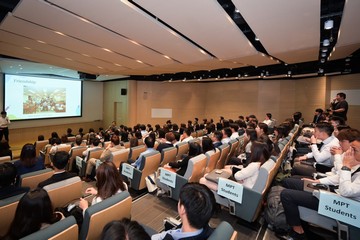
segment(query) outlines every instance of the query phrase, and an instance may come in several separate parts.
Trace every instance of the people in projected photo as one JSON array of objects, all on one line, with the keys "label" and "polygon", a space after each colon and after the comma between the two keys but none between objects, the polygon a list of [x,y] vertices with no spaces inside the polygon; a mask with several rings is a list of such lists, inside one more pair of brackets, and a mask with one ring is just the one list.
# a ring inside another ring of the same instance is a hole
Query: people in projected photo
[{"label": "people in projected photo", "polygon": [[45,90],[46,94],[41,91],[34,89],[25,88],[24,91],[23,114],[32,114],[50,112],[66,112],[66,99],[65,97],[66,93],[66,89],[54,89],[49,95],[49,89]]}]

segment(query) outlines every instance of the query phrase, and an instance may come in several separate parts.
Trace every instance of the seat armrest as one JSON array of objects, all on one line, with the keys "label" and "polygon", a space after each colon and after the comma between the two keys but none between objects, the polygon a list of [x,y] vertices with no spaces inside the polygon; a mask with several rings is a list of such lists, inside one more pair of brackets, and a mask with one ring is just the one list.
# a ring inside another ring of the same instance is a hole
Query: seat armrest
[{"label": "seat armrest", "polygon": [[243,191],[242,204],[238,203],[235,203],[235,215],[249,222],[253,222],[256,218],[257,212],[260,212],[259,211],[262,206],[262,202],[263,198],[262,194],[249,188],[245,187],[244,186]]},{"label": "seat armrest", "polygon": [[181,187],[187,183],[188,183],[188,180],[182,176],[178,174],[176,176],[176,188],[171,188],[171,198],[177,201],[178,201],[180,193],[180,191]]}]

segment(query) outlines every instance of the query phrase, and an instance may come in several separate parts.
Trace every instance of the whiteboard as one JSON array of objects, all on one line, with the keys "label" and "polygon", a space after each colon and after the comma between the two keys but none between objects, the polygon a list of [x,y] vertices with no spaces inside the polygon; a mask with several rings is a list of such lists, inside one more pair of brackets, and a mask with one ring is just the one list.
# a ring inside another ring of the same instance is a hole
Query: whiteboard
[{"label": "whiteboard", "polygon": [[330,100],[331,100],[336,97],[336,94],[342,92],[346,94],[346,101],[347,101],[349,105],[360,105],[360,89],[355,89],[357,90],[333,90],[331,91]]},{"label": "whiteboard", "polygon": [[172,118],[172,109],[153,108],[151,110],[151,117],[154,118]]}]

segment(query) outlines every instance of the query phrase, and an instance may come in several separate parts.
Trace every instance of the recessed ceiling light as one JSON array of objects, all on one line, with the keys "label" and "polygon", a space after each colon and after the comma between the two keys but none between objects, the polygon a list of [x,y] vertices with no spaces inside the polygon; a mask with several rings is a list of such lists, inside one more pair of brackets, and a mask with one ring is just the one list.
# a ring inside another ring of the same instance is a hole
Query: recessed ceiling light
[{"label": "recessed ceiling light", "polygon": [[330,43],[329,39],[324,39],[323,44],[323,46],[329,46],[330,44]]},{"label": "recessed ceiling light", "polygon": [[330,19],[326,21],[325,21],[324,25],[324,29],[329,30],[333,28],[334,21]]}]

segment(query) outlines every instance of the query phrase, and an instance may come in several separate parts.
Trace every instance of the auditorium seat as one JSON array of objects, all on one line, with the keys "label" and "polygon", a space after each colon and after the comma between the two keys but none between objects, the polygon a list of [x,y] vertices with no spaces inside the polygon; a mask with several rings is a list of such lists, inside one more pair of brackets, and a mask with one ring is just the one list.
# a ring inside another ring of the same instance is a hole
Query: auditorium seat
[{"label": "auditorium seat", "polygon": [[85,146],[77,146],[79,147],[74,147],[70,149],[69,155],[70,155],[68,166],[68,171],[72,172],[73,171],[74,171],[73,167],[77,166],[74,163],[75,159],[76,161],[76,156],[77,156],[81,157],[83,152],[88,148]]},{"label": "auditorium seat", "polygon": [[225,165],[225,161],[227,160],[228,155],[230,151],[230,146],[227,144],[223,144],[217,148],[220,150],[220,156],[215,168],[216,169],[223,169]]},{"label": "auditorium seat", "polygon": [[[126,176],[130,182],[130,188],[134,189],[135,190],[142,190],[146,188],[146,185],[145,178],[151,174],[152,174],[157,171],[158,167],[159,167],[161,158],[161,154],[157,151],[151,153],[149,153],[142,156],[144,159],[141,164],[140,169],[138,169],[131,165],[127,163],[123,163],[122,165],[122,174],[125,178]],[[133,172],[132,178],[125,175],[123,173],[126,169],[128,169]]]},{"label": "auditorium seat", "polygon": [[28,187],[31,189],[33,189],[37,187],[39,183],[49,178],[54,174],[54,170],[50,168],[48,168],[41,170],[32,172],[25,174],[20,175],[19,179],[19,183],[21,187]]},{"label": "auditorium seat", "polygon": [[124,218],[130,218],[131,213],[132,199],[128,191],[124,191],[114,195],[98,203],[91,206],[85,210],[84,215],[83,221],[79,236],[79,240],[99,240],[103,227],[109,222],[115,220],[120,220]]},{"label": "auditorium seat", "polygon": [[215,151],[211,150],[205,153],[206,157],[207,157],[207,161],[205,170],[204,175],[207,173],[211,172],[214,168],[215,169],[217,163],[220,157],[221,152],[220,151],[220,150],[216,148]]},{"label": "auditorium seat", "polygon": [[[206,162],[207,158],[205,154],[201,154],[199,155],[194,157],[189,160],[187,169],[184,175],[185,176],[182,176],[178,174],[176,174],[175,186],[174,188],[169,186],[170,188],[170,197],[175,200],[177,201],[179,198],[180,190],[182,186],[189,182],[199,182],[200,178],[203,177],[206,166]],[[160,168],[160,171],[170,171],[164,168]]]},{"label": "auditorium seat", "polygon": [[130,149],[128,148],[124,149],[121,149],[117,151],[112,152],[112,161],[115,165],[117,169],[119,169],[121,164],[126,162],[128,161]]},{"label": "auditorium seat", "polygon": [[74,217],[70,216],[57,222],[49,226],[31,234],[23,238],[20,239],[22,240],[37,240],[42,239],[57,240],[78,239],[78,226]]},{"label": "auditorium seat", "polygon": [[141,145],[139,146],[138,146],[130,148],[129,159],[135,161],[139,156],[139,155],[147,149],[145,145]]},{"label": "auditorium seat", "polygon": [[160,166],[162,167],[167,164],[171,162],[175,162],[176,161],[177,149],[176,147],[168,147],[170,148],[166,148],[161,151],[161,162]]},{"label": "auditorium seat", "polygon": [[179,160],[183,158],[183,155],[187,155],[189,151],[189,144],[186,142],[181,142],[176,145],[176,146],[178,150],[177,153],[176,160]]},{"label": "auditorium seat", "polygon": [[78,199],[82,196],[82,183],[81,178],[77,176],[72,178],[67,179],[51,184],[44,186],[43,189],[47,191],[52,203],[52,205],[54,209],[58,207],[63,207],[65,206],[72,201]]},{"label": "auditorium seat", "polygon": [[23,197],[24,193],[22,194],[21,194],[4,199],[0,200],[0,214],[1,218],[0,225],[0,237],[6,235],[10,228],[12,222],[15,216],[16,209],[20,199]]},{"label": "auditorium seat", "polygon": [[40,151],[48,144],[49,144],[49,141],[47,140],[43,140],[41,141],[37,141],[35,142],[36,156],[39,156],[40,155]]},{"label": "auditorium seat", "polygon": [[84,159],[81,157],[77,156],[76,159],[76,164],[79,169],[79,176],[81,177],[85,176],[86,167],[88,160],[92,158],[99,159],[101,155],[104,150],[105,149],[100,148],[96,148],[89,151],[87,156],[86,159]]},{"label": "auditorium seat", "polygon": [[229,223],[225,221],[222,221],[215,229],[212,234],[208,237],[208,240],[236,240],[237,238],[237,233]]},{"label": "auditorium seat", "polygon": [[0,157],[0,163],[2,163],[11,161],[11,157],[9,156],[2,156],[4,157]]}]

